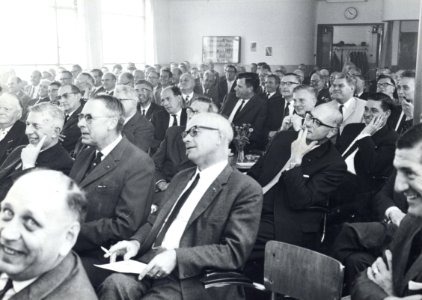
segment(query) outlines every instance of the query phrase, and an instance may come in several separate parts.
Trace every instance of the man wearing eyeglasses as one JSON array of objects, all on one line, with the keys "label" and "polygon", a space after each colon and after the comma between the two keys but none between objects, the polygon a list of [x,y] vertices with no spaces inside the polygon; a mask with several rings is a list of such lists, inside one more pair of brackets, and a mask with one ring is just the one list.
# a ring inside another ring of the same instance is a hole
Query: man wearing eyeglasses
[{"label": "man wearing eyeglasses", "polygon": [[228,94],[233,94],[231,95],[235,96],[235,91],[234,89],[236,85],[236,78],[237,70],[235,66],[233,65],[226,65],[224,70],[225,76],[223,76],[219,78],[218,89],[219,89],[218,93],[220,98],[220,103],[223,105],[228,99]]},{"label": "man wearing eyeglasses", "polygon": [[220,299],[237,299],[237,288],[210,289],[206,290],[199,279],[206,269],[241,270],[252,248],[257,233],[262,202],[262,193],[258,184],[232,167],[228,164],[229,144],[233,137],[233,131],[230,123],[223,117],[214,113],[200,113],[190,119],[183,134],[188,158],[197,166],[176,174],[165,193],[167,200],[160,210],[153,224],[148,223],[143,226],[128,240],[119,242],[110,248],[111,261],[122,255],[126,260],[137,256],[140,260],[148,264],[144,270],[140,270],[140,275],[113,274],[104,281],[99,290],[99,299],[169,299],[175,300]]},{"label": "man wearing eyeglasses", "polygon": [[77,124],[78,122],[78,114],[81,113],[83,107],[81,99],[82,93],[76,85],[65,85],[60,87],[58,92],[59,104],[65,115],[65,122],[61,133],[62,137],[61,145],[68,151],[68,153],[72,154],[78,141],[81,136],[81,131]]},{"label": "man wearing eyeglasses", "polygon": [[116,75],[110,72],[104,74],[101,80],[103,89],[105,93],[112,96],[114,92],[115,84],[116,86],[117,79]]},{"label": "man wearing eyeglasses", "polygon": [[154,167],[153,162],[149,156],[122,136],[122,130],[124,123],[124,109],[122,103],[116,98],[106,95],[99,95],[88,100],[78,117],[79,119],[78,125],[81,130],[82,143],[90,146],[80,152],[76,159],[70,175],[85,192],[89,203],[86,220],[81,229],[75,249],[81,257],[90,279],[95,288],[109,273],[94,267],[93,264],[104,263],[100,246],[108,247],[119,240],[132,236],[139,226],[145,223],[150,211],[153,189],[153,177]]},{"label": "man wearing eyeglasses", "polygon": [[135,91],[137,92],[139,101],[138,109],[142,116],[145,116],[150,122],[153,115],[159,111],[164,111],[164,108],[153,101],[153,87],[151,83],[145,80],[138,80],[135,85]]},{"label": "man wearing eyeglasses", "polygon": [[284,131],[277,134],[274,138],[267,151],[247,173],[261,184],[264,194],[264,201],[257,241],[246,269],[249,275],[261,282],[263,277],[264,248],[267,241],[276,240],[315,250],[320,246],[322,228],[323,212],[315,208],[327,207],[329,194],[337,188],[346,172],[346,166],[341,156],[330,140],[337,132],[342,120],[340,112],[330,104],[321,104],[308,113],[305,119],[305,129],[298,131]]}]

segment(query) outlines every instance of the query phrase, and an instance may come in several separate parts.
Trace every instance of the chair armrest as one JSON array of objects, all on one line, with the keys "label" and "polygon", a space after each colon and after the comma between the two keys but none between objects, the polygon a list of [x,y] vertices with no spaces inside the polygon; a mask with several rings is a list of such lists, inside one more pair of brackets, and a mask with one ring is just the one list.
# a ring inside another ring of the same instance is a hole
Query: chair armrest
[{"label": "chair armrest", "polygon": [[265,287],[261,284],[253,282],[250,278],[246,277],[243,273],[235,271],[225,271],[207,270],[204,276],[200,280],[203,284],[206,289],[213,287],[220,287],[230,285],[240,285],[242,286],[260,290],[265,290]]}]

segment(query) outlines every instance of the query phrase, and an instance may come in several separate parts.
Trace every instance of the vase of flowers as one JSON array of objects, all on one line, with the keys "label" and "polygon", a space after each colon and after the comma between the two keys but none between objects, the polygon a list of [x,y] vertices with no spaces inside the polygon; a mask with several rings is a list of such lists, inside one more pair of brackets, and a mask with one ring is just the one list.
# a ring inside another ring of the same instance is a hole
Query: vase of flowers
[{"label": "vase of flowers", "polygon": [[236,151],[237,157],[236,162],[241,162],[239,163],[245,162],[245,155],[244,150],[245,146],[249,143],[249,140],[250,136],[253,131],[253,129],[250,124],[243,124],[239,126],[233,126],[234,134],[233,142],[236,149]]}]

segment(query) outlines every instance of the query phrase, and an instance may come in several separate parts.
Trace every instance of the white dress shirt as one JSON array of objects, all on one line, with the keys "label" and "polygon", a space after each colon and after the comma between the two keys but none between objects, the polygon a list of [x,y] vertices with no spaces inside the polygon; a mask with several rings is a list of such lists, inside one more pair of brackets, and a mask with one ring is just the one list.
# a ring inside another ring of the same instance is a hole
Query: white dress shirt
[{"label": "white dress shirt", "polygon": [[[176,116],[177,122],[177,126],[181,126],[181,116],[182,110],[178,110],[180,111],[175,114]],[[172,127],[173,123],[173,114],[170,114],[169,123],[168,127]]]},{"label": "white dress shirt", "polygon": [[[180,241],[189,220],[193,212],[207,190],[227,165],[229,161],[225,160],[213,165],[201,171],[197,170],[195,174],[188,183],[183,191],[179,196],[183,194],[191,185],[198,172],[200,177],[196,187],[192,191],[181,208],[178,214],[168,229],[162,242],[161,246],[166,249],[175,249],[179,247]],[[166,222],[167,221],[168,217],[167,215]],[[174,205],[172,209],[174,209]]]},{"label": "white dress shirt", "polygon": [[229,117],[229,121],[232,122],[233,122],[234,117],[237,112],[238,109],[242,103],[243,100],[243,106],[241,110],[243,110],[246,105],[250,99],[238,99],[238,100],[231,113]]},{"label": "white dress shirt", "polygon": [[[22,290],[34,282],[38,277],[29,280],[23,281],[12,281],[13,287],[8,290],[2,299],[4,300],[8,300],[9,299]],[[3,290],[9,278],[6,273],[2,273],[0,276],[0,290]]]},{"label": "white dress shirt", "polygon": [[[122,139],[122,135],[119,135],[113,142],[108,145],[103,149],[101,151],[102,155],[101,160],[102,162],[108,154],[113,150]],[[99,152],[97,149],[96,154]]]}]

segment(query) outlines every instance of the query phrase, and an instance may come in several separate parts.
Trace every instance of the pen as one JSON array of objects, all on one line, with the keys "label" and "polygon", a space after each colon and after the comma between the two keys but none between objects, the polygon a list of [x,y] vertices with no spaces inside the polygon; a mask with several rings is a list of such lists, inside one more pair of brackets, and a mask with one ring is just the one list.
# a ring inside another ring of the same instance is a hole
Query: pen
[{"label": "pen", "polygon": [[108,256],[111,256],[111,252],[104,247],[102,246],[100,247],[102,251],[103,250]]}]

